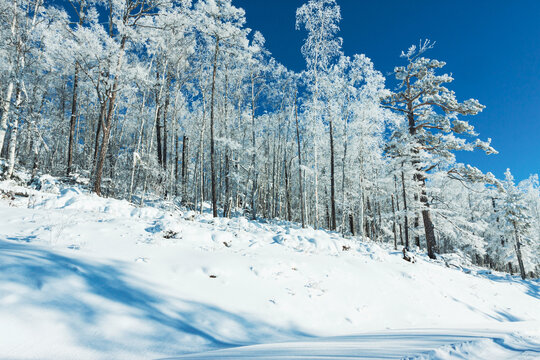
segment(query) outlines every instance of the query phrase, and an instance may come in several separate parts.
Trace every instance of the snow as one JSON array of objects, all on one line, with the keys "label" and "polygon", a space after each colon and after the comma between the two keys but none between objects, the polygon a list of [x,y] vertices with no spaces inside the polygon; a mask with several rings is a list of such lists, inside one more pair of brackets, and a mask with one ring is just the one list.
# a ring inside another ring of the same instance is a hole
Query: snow
[{"label": "snow", "polygon": [[344,358],[426,358],[431,359],[540,358],[540,283],[478,268],[452,257],[432,262],[421,252],[415,254],[417,263],[403,261],[401,252],[377,243],[342,238],[339,234],[313,229],[301,229],[298,225],[280,221],[254,222],[244,218],[222,219],[179,210],[167,202],[138,208],[125,201],[101,198],[74,187],[63,188],[48,181],[47,192],[18,187],[13,182],[0,182],[0,193],[14,192],[28,196],[3,196],[0,203],[0,359],[138,359],[164,358],[213,359]]}]

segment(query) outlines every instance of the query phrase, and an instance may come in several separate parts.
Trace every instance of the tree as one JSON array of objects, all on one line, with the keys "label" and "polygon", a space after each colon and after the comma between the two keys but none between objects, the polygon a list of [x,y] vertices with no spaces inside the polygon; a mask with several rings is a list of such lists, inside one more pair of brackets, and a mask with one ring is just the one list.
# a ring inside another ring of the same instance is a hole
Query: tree
[{"label": "tree", "polygon": [[[312,96],[310,107],[312,121],[317,122],[321,121],[324,116],[323,112],[329,113],[322,108],[328,105],[328,98],[325,92],[326,88],[321,87],[321,78],[327,76],[334,59],[341,54],[341,38],[336,37],[341,17],[340,8],[334,0],[311,0],[297,10],[296,19],[296,25],[297,29],[304,25],[308,35],[302,47],[302,53],[306,60],[308,85]],[[335,165],[334,132],[333,117],[328,115],[330,162],[330,177],[331,197],[330,230],[336,230]],[[316,212],[315,226],[318,227],[318,177],[317,170],[318,157],[316,143],[314,152],[315,160],[315,204]],[[326,101],[326,105],[322,103]]]},{"label": "tree", "polygon": [[130,36],[141,20],[146,16],[156,15],[161,4],[159,0],[150,1],[142,0],[129,0],[125,2],[114,1],[110,1],[109,36],[113,39],[118,40],[117,46],[114,57],[109,68],[105,70],[109,81],[106,91],[106,104],[104,116],[100,122],[103,132],[101,144],[95,172],[95,177],[93,189],[96,194],[101,195],[101,183],[105,161],[107,156],[110,135],[111,133],[118,94],[124,59],[125,52]]},{"label": "tree", "polygon": [[459,103],[456,98],[455,93],[447,88],[445,84],[452,82],[453,78],[449,74],[437,75],[435,71],[447,65],[443,62],[422,57],[423,53],[434,46],[427,40],[418,47],[412,45],[407,52],[403,52],[401,57],[406,58],[409,63],[405,66],[399,66],[394,69],[396,79],[400,81],[398,91],[385,99],[386,107],[404,115],[408,122],[409,139],[413,144],[411,157],[415,170],[413,177],[421,186],[419,199],[423,206],[421,211],[424,225],[428,254],[434,260],[436,243],[434,225],[432,219],[426,185],[429,172],[435,168],[450,164],[455,161],[453,151],[462,150],[470,151],[477,147],[489,154],[496,152],[489,144],[490,140],[484,142],[478,139],[473,143],[455,135],[464,135],[475,136],[474,127],[459,116],[476,115],[485,108],[477,100],[471,99]]},{"label": "tree", "polygon": [[526,279],[526,273],[523,258],[522,250],[523,242],[527,242],[527,233],[531,227],[532,223],[532,218],[528,213],[530,210],[525,200],[524,194],[515,186],[513,176],[508,168],[505,173],[505,179],[503,182],[503,188],[501,192],[500,207],[500,216],[504,218],[508,223],[503,228],[503,234],[509,238],[513,235],[514,239],[514,249],[520,272],[522,279]]},{"label": "tree", "polygon": [[198,4],[198,10],[203,16],[203,21],[201,25],[206,29],[202,30],[214,41],[214,47],[212,65],[212,75],[210,105],[210,148],[211,182],[212,209],[214,218],[218,216],[217,191],[217,176],[215,148],[215,114],[216,80],[220,50],[220,46],[226,45],[223,42],[238,40],[243,35],[241,28],[245,22],[244,11],[233,6],[230,0],[207,0]]}]

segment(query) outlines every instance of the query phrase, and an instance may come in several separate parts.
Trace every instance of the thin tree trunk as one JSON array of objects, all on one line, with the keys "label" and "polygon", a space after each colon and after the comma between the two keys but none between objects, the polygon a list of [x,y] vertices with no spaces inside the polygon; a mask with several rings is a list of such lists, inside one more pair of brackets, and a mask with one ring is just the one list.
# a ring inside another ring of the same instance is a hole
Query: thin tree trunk
[{"label": "thin tree trunk", "polygon": [[106,113],[107,105],[108,101],[104,101],[100,103],[100,112],[99,117],[97,121],[97,127],[95,135],[93,160],[92,167],[95,168],[99,149],[99,138],[101,134],[102,124],[103,124]]},{"label": "thin tree trunk", "polygon": [[70,128],[68,144],[68,154],[67,165],[66,176],[69,176],[72,170],[73,154],[74,141],[76,121],[77,117],[77,106],[78,88],[79,66],[76,62],[75,67],[75,71],[73,81],[73,87],[72,104],[70,120]]},{"label": "thin tree trunk", "polygon": [[304,209],[305,205],[303,185],[302,166],[301,148],[299,126],[298,115],[297,96],[297,92],[295,92],[295,116],[296,130],[297,148],[298,152],[299,172],[299,182],[300,202],[300,206],[301,220],[302,228],[305,228],[305,224]]},{"label": "thin tree trunk", "polygon": [[397,221],[394,196],[392,193],[391,197],[393,216],[393,225],[394,243],[394,249],[397,250],[397,226],[396,228]]},{"label": "thin tree trunk", "polygon": [[160,166],[164,166],[163,165],[162,142],[161,133],[161,107],[159,103],[159,95],[156,94],[156,113],[155,118],[156,142],[157,156],[158,162]]},{"label": "thin tree trunk", "polygon": [[230,210],[231,210],[229,205],[230,191],[230,184],[229,173],[230,163],[229,165],[230,160],[228,151],[226,150],[225,156],[224,175],[225,187],[224,208],[224,214],[223,214],[226,218],[230,217]]},{"label": "thin tree trunk", "polygon": [[330,138],[330,155],[331,177],[331,184],[330,219],[330,230],[336,231],[336,208],[335,201],[336,203],[335,196],[335,171],[334,148],[333,125],[333,120],[330,120],[329,128]]},{"label": "thin tree trunk", "polygon": [[292,221],[291,198],[290,200],[290,167],[288,167],[287,162],[287,152],[285,152],[284,159],[285,185],[286,205],[287,215],[287,219],[289,222]]},{"label": "thin tree trunk", "polygon": [[186,204],[187,192],[187,187],[188,171],[187,163],[189,147],[189,138],[185,135],[183,136],[182,155],[182,166],[181,170],[182,188],[182,201],[185,205]]},{"label": "thin tree trunk", "polygon": [[167,152],[168,148],[167,143],[168,136],[167,125],[167,120],[168,110],[170,99],[169,82],[171,77],[167,76],[165,91],[166,93],[165,98],[165,102],[163,112],[163,142],[162,157],[163,161],[162,165],[165,170],[167,169]]},{"label": "thin tree trunk", "polygon": [[219,48],[219,38],[216,38],[216,42],[214,56],[212,81],[211,98],[210,121],[210,135],[211,139],[210,143],[211,181],[211,187],[212,205],[213,217],[218,217],[217,206],[216,181],[215,156],[214,129],[214,112],[215,90],[215,85],[217,69],[217,64]]},{"label": "thin tree trunk", "polygon": [[[13,174],[15,163],[15,159],[17,140],[18,131],[19,123],[19,118],[20,114],[16,114],[14,118],[13,123],[11,128],[10,139],[8,149],[8,159],[7,178],[10,179]],[[22,101],[22,92],[20,88],[21,87],[17,87],[16,94],[16,101],[15,106],[18,112],[20,105]]]},{"label": "thin tree trunk", "polygon": [[2,116],[0,122],[0,154],[3,148],[6,136],[8,126],[8,122],[10,109],[12,95],[14,86],[13,82],[9,82],[6,92],[6,95],[4,99],[4,103],[2,109]]},{"label": "thin tree trunk", "polygon": [[[398,176],[394,175],[395,194],[396,204],[396,208],[398,213],[400,211],[399,200],[399,195],[397,181],[397,177]],[[402,224],[398,221],[399,225],[400,239],[400,243],[402,247],[404,245],[403,236]]]},{"label": "thin tree trunk", "polygon": [[404,173],[402,170],[401,174],[402,186],[402,191],[404,207],[404,223],[405,243],[405,247],[408,252],[409,248],[409,238],[408,217],[408,213],[407,215],[408,210],[407,203],[406,191]]}]

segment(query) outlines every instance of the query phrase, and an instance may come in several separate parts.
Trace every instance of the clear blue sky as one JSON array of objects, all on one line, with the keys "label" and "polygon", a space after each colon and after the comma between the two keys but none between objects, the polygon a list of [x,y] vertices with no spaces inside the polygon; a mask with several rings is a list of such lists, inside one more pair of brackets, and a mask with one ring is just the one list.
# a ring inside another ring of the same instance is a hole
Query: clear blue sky
[{"label": "clear blue sky", "polygon": [[[395,66],[403,63],[399,56],[400,52],[419,40],[428,38],[437,42],[435,49],[428,52],[426,56],[447,62],[446,71],[453,74],[455,81],[450,85],[460,101],[474,97],[487,107],[484,112],[468,119],[483,139],[490,137],[499,154],[488,156],[480,152],[458,154],[458,160],[471,164],[502,179],[505,169],[509,167],[517,180],[521,180],[533,173],[540,173],[540,0],[476,0],[472,1],[386,0],[371,1],[365,0],[336,0],[342,9],[341,36],[344,40],[344,50],[347,56],[362,52],[372,59],[377,69],[387,75]],[[276,59],[292,70],[301,71],[305,66],[300,50],[305,33],[295,30],[295,10],[305,2],[301,0],[233,0],[233,4],[246,10],[247,26],[262,33],[267,41],[267,47]],[[391,75],[386,77],[388,86],[392,89],[396,84]]]}]

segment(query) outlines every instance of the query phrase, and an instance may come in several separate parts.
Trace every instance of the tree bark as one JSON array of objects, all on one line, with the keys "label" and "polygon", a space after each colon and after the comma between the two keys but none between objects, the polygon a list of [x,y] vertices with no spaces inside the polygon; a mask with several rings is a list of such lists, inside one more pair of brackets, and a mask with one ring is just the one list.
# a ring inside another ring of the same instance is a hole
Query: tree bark
[{"label": "tree bark", "polygon": [[2,116],[0,122],[0,154],[3,149],[7,131],[8,125],[9,114],[14,84],[12,81],[8,85],[6,92],[6,95],[4,99],[4,103],[2,109]]},{"label": "tree bark", "polygon": [[397,250],[397,226],[396,228],[397,221],[394,196],[392,193],[391,197],[393,216],[393,226],[394,244],[394,249]]},{"label": "tree bark", "polygon": [[112,92],[109,97],[109,101],[107,115],[106,124],[102,124],[103,130],[103,136],[99,159],[96,170],[96,174],[93,191],[99,196],[101,196],[101,183],[103,170],[107,152],[109,139],[112,126],[112,121],[115,108],[115,102],[118,90],[118,85],[119,81],[118,78],[122,63],[123,57],[123,53],[127,39],[126,34],[122,38],[120,48],[120,54],[117,61],[117,71],[112,88]]},{"label": "tree bark", "polygon": [[426,240],[428,255],[430,259],[437,259],[434,252],[436,247],[436,241],[435,236],[434,227],[429,209],[429,205],[425,188],[425,184],[423,181],[422,186],[422,191],[420,199],[422,203],[423,203],[425,207],[422,211],[422,215],[424,224]]},{"label": "tree bark", "polygon": [[297,92],[295,92],[295,116],[296,130],[297,148],[298,152],[299,172],[299,182],[300,202],[300,206],[301,220],[302,228],[305,228],[305,222],[304,209],[305,205],[303,185],[302,166],[301,148],[299,126],[298,115],[297,96]]},{"label": "tree bark", "polygon": [[75,64],[75,71],[73,81],[73,87],[72,104],[70,120],[70,128],[68,144],[68,155],[67,164],[66,177],[70,175],[72,170],[73,156],[74,139],[75,135],[75,130],[77,115],[77,108],[78,86],[79,68],[78,64]]},{"label": "tree bark", "polygon": [[187,184],[188,174],[187,169],[188,171],[187,163],[189,147],[189,138],[185,135],[183,136],[182,153],[182,166],[181,170],[182,188],[182,201],[185,205],[186,204],[187,192]]},{"label": "tree bark", "polygon": [[330,222],[330,230],[335,231],[336,229],[336,221],[335,188],[335,171],[334,148],[333,125],[333,123],[331,119],[329,124],[330,148],[330,154],[331,176],[331,187]]},{"label": "tree bark", "polygon": [[210,143],[211,179],[211,187],[212,205],[213,217],[218,217],[217,206],[216,181],[215,156],[214,129],[214,119],[215,85],[217,69],[217,64],[220,38],[216,38],[216,42],[214,55],[213,68],[212,82],[211,97],[210,120],[210,135],[211,139]]},{"label": "tree bark", "polygon": [[408,252],[409,248],[409,236],[408,217],[408,213],[407,215],[408,210],[407,203],[406,191],[404,173],[402,170],[401,174],[402,186],[402,192],[404,207],[404,223],[405,243],[405,247]]},{"label": "tree bark", "polygon": [[[7,177],[9,180],[12,176],[14,171],[16,150],[19,122],[19,114],[16,114],[11,128],[10,139],[8,149],[8,160]],[[15,106],[18,111],[22,100],[22,91],[18,85],[16,92],[16,101]]]},{"label": "tree bark", "polygon": [[527,279],[526,278],[526,274],[523,262],[521,250],[521,244],[519,240],[519,234],[516,223],[514,221],[513,223],[515,238],[515,249],[519,267],[520,269],[520,274],[523,280]]},{"label": "tree bark", "polygon": [[168,110],[170,99],[170,95],[169,86],[170,78],[168,75],[167,77],[165,89],[166,94],[165,97],[165,102],[163,112],[163,139],[162,160],[163,158],[162,164],[164,169],[166,170],[167,168],[167,148],[168,150],[167,141],[168,137],[167,126],[167,120]]}]

